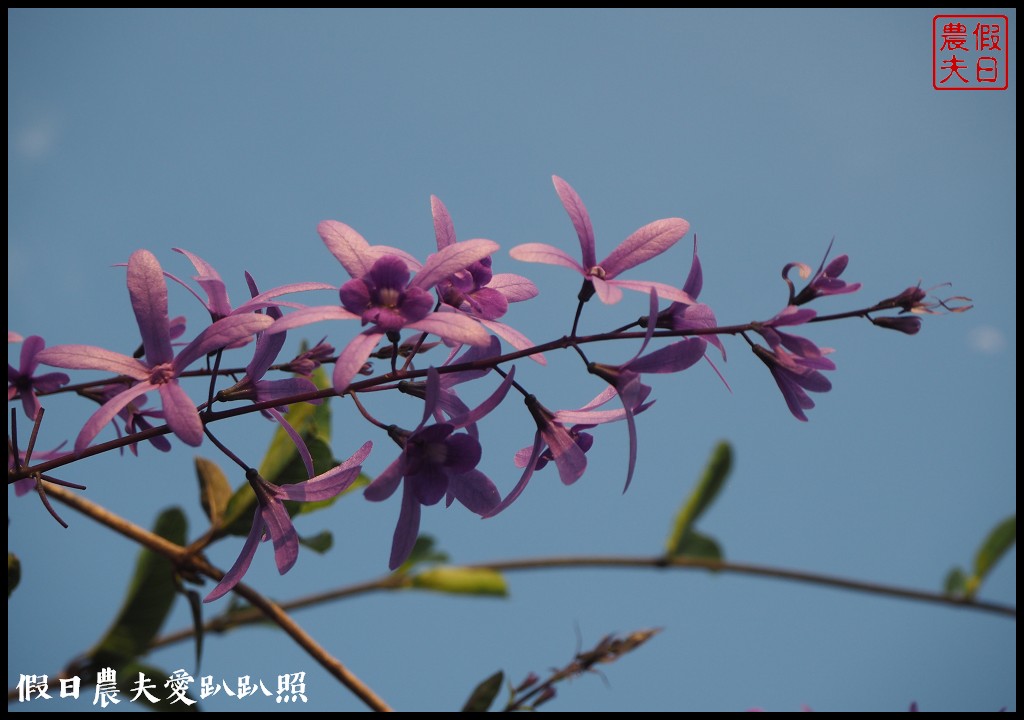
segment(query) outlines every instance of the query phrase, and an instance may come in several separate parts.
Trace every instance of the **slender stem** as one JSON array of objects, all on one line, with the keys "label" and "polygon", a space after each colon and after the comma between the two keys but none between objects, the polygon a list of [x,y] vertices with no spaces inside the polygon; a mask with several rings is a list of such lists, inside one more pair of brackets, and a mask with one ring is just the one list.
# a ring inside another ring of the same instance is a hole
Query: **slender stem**
[{"label": "slender stem", "polygon": [[[994,602],[954,597],[939,593],[772,566],[690,557],[667,558],[663,556],[555,556],[527,558],[472,564],[464,567],[505,572],[531,571],[549,569],[618,568],[649,568],[655,570],[697,570],[748,575],[816,585],[937,604],[1016,618],[1016,607]],[[291,611],[371,593],[406,589],[413,586],[410,577],[398,574],[390,574],[371,580],[301,597],[281,604],[282,610]],[[208,632],[221,632],[262,621],[262,615],[254,610],[227,613],[210,619],[203,627]],[[193,628],[184,629],[156,638],[151,645],[153,649],[189,639],[195,634]]]},{"label": "slender stem", "polygon": [[222,443],[212,432],[207,425],[204,425],[203,430],[206,435],[222,453],[242,468],[244,471],[248,472],[251,467],[243,461],[233,452]]},{"label": "slender stem", "polygon": [[[645,332],[607,332],[588,336],[566,336],[525,349],[479,360],[437,367],[437,372],[443,374],[492,368],[519,359],[554,350],[572,348],[586,360],[579,345],[616,340],[644,339]],[[79,453],[73,453],[44,462],[34,467],[23,467],[9,473],[9,484],[38,472],[45,472],[102,453],[171,432],[167,425],[151,428],[87,448]],[[333,387],[288,397],[249,404],[217,412],[208,411],[201,414],[204,424],[257,412],[270,408],[338,396]],[[657,330],[652,337],[667,338],[712,335],[735,335],[754,330],[758,325],[757,321],[737,325],[679,330]],[[354,383],[340,395],[355,391],[367,390],[400,380],[410,380],[427,376],[427,370],[395,371]],[[817,317],[813,321],[839,320],[854,317],[864,317],[866,313],[895,308],[884,301],[871,307],[839,314]],[[582,301],[577,309],[577,320],[582,308]]]},{"label": "slender stem", "polygon": [[[188,549],[171,542],[141,527],[78,495],[59,488],[50,488],[50,494],[59,501],[151,550],[169,559],[178,566],[183,566],[219,581],[224,573],[201,558],[190,554]],[[390,707],[340,662],[332,656],[298,625],[283,609],[248,586],[240,583],[232,590],[247,600],[265,616],[280,626],[315,660],[369,707],[377,711],[391,711]]]},{"label": "slender stem", "polygon": [[358,397],[358,393],[352,391],[349,395],[360,413],[367,421],[381,429],[387,430],[389,426],[373,417],[364,407]]},{"label": "slender stem", "polygon": [[570,337],[575,338],[577,333],[578,325],[581,316],[582,310],[586,302],[586,300],[582,298],[582,290],[581,293],[581,297],[578,303],[575,313],[572,327]]}]

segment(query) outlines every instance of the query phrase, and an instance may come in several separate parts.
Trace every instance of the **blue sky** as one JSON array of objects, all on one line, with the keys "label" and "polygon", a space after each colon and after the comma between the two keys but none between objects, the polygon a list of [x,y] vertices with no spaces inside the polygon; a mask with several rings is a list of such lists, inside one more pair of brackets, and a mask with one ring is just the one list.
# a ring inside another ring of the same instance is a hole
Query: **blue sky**
[{"label": "blue sky", "polygon": [[[864,284],[858,295],[822,299],[822,312],[865,306],[917,283],[974,299],[968,314],[930,318],[913,338],[852,321],[813,327],[806,335],[836,350],[832,392],[820,396],[807,424],[793,420],[764,366],[737,339],[727,339],[729,393],[705,365],[652,381],[657,404],[641,417],[638,474],[624,496],[625,427],[603,427],[584,478],[567,489],[546,469],[508,511],[485,523],[459,507],[425,509],[422,527],[458,562],[569,554],[652,554],[660,552],[672,518],[719,438],[733,442],[737,463],[726,490],[701,523],[732,559],[937,591],[951,565],[968,565],[987,530],[1015,511],[1016,55],[1011,43],[1008,91],[940,92],[931,88],[932,10],[790,11],[722,10],[8,11],[8,278],[9,330],[129,351],[138,340],[119,263],[140,247],[155,252],[167,270],[186,277],[191,267],[171,247],[189,248],[221,270],[233,297],[244,297],[243,269],[267,286],[312,279],[337,285],[348,278],[315,234],[321,219],[343,220],[370,240],[424,256],[433,248],[429,195],[445,201],[460,238],[487,237],[501,244],[495,266],[533,278],[542,295],[510,311],[508,321],[539,342],[568,332],[578,282],[562,268],[516,263],[506,250],[522,242],[548,242],[576,254],[576,237],[550,183],[552,173],[571,182],[591,211],[601,258],[633,230],[660,217],[681,216],[692,224],[685,241],[632,276],[682,284],[694,231],[699,239],[706,301],[724,324],[769,318],[786,302],[779,270],[791,260],[817,266],[830,241],[851,259],[844,278]],[[771,580],[681,572],[571,570],[510,574],[511,597],[493,600],[414,594],[374,595],[297,613],[299,623],[399,710],[458,708],[477,681],[502,668],[513,681],[564,663],[606,634],[660,626],[664,632],[604,672],[561,685],[552,710],[886,710],[1016,710],[1016,626],[1002,617]],[[137,550],[68,510],[62,531],[34,500],[10,494],[9,546],[24,562],[23,582],[9,601],[9,688],[21,673],[52,674],[96,640],[115,612]],[[352,500],[301,520],[300,533],[332,529],[336,547],[323,557],[304,550],[291,573],[279,578],[268,552],[259,552],[246,581],[279,600],[385,573],[399,503]],[[89,485],[88,496],[144,526],[169,504],[185,508],[193,537],[203,530],[189,450],[95,459],[68,468],[63,478]],[[276,630],[256,628],[208,639],[202,673],[229,678],[307,671],[308,711],[362,708]],[[506,492],[518,477],[509,459],[533,434],[522,407],[508,403],[482,427],[487,472]],[[548,407],[577,407],[601,389],[564,353],[544,369],[520,363],[516,371]],[[345,458],[368,438],[377,445],[365,468],[378,473],[393,459],[387,437],[335,402],[335,455]],[[635,293],[613,308],[588,306],[582,323],[587,332],[610,328],[643,314],[645,300]],[[40,440],[44,448],[74,436],[86,417],[75,403],[55,403]],[[1016,604],[1016,550],[1005,557],[981,591],[984,599]],[[224,431],[224,440],[258,462],[271,427],[254,420]],[[180,645],[153,654],[153,665],[192,668],[192,648]],[[195,299],[172,289],[172,311],[202,321]],[[381,400],[374,410],[415,425],[409,404]],[[241,543],[228,540],[209,551],[212,562],[230,565]],[[342,346],[347,326],[310,328]],[[238,710],[240,702],[213,698],[207,710]],[[636,348],[608,348],[608,361],[626,360]],[[1011,41],[1016,31],[1014,10],[971,10],[1009,15]],[[65,711],[94,709],[82,700],[59,705]],[[189,623],[181,605],[167,629]],[[221,460],[209,443],[198,454]]]}]

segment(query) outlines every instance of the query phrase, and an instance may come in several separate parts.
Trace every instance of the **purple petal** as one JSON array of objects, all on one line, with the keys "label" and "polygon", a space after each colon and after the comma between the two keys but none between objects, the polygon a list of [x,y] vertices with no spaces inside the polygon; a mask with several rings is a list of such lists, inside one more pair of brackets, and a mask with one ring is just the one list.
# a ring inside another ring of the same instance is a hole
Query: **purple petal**
[{"label": "purple petal", "polygon": [[368,501],[379,502],[387,499],[394,493],[405,474],[406,468],[406,456],[405,451],[371,482],[364,491],[364,496]]},{"label": "purple petal", "polygon": [[368,330],[354,337],[338,356],[333,373],[333,380],[335,391],[340,394],[348,388],[356,374],[362,369],[363,365],[376,347],[383,334],[375,330]]},{"label": "purple petal", "polygon": [[606,304],[615,304],[621,301],[622,297],[622,293],[617,284],[595,277],[591,277],[590,279],[600,300]]},{"label": "purple petal", "polygon": [[38,360],[47,365],[72,369],[92,369],[108,371],[142,380],[149,378],[149,368],[139,361],[125,355],[94,346],[82,345],[58,345],[40,351],[37,356]]},{"label": "purple petal", "polygon": [[417,429],[423,428],[427,421],[434,413],[439,403],[441,387],[440,378],[437,369],[432,366],[428,368],[425,391],[424,411],[420,422]]},{"label": "purple petal", "polygon": [[511,249],[509,254],[512,258],[525,262],[531,262],[557,265],[573,269],[583,275],[585,272],[583,267],[569,255],[560,249],[547,244],[539,243],[526,243]]},{"label": "purple petal", "polygon": [[21,398],[23,409],[27,417],[31,420],[35,420],[40,408],[40,404],[34,392],[30,390],[22,393]]},{"label": "purple petal", "polygon": [[373,265],[367,254],[369,244],[357,231],[341,222],[333,221],[324,221],[318,224],[317,230],[328,249],[338,260],[353,278],[360,277],[368,273]]},{"label": "purple petal", "polygon": [[203,603],[211,602],[220,598],[232,589],[239,583],[251,564],[265,529],[265,524],[261,518],[259,510],[255,514],[250,532],[235,563],[224,575],[219,584],[204,598]]},{"label": "purple petal", "polygon": [[328,248],[353,278],[361,277],[369,272],[376,260],[386,255],[399,256],[411,271],[416,271],[421,267],[420,263],[407,252],[386,246],[370,246],[358,232],[345,224],[335,221],[323,221],[318,226],[318,232]]},{"label": "purple petal", "polygon": [[469,294],[465,299],[465,303],[469,305],[473,314],[480,319],[496,319],[502,317],[508,311],[508,300],[501,292],[489,287],[483,287]]},{"label": "purple petal", "polygon": [[699,361],[706,351],[707,342],[700,338],[690,338],[673,343],[634,360],[628,363],[629,369],[641,373],[673,373],[687,369]]},{"label": "purple petal", "polygon": [[282,413],[274,408],[266,410],[279,424],[293,442],[306,470],[308,476],[312,478],[315,472],[311,455],[305,442],[302,437],[286,419]]},{"label": "purple petal", "polygon": [[133,386],[115,395],[97,410],[84,425],[75,442],[75,452],[79,453],[85,449],[105,425],[112,421],[120,411],[136,398],[149,392],[157,389],[154,385],[146,381]]},{"label": "purple petal", "polygon": [[[625,418],[625,410],[620,408],[612,410],[591,410],[587,411],[581,410],[566,410],[558,411],[555,415],[558,422],[564,423],[594,425],[617,421],[621,420]],[[617,394],[610,385],[609,390],[615,395]]]},{"label": "purple petal", "polygon": [[207,308],[217,317],[224,317],[231,313],[231,307],[224,282],[215,269],[206,261],[190,252],[179,248],[172,248],[173,250],[186,256],[192,263],[199,274],[194,278],[207,294],[209,301]]},{"label": "purple petal", "polygon": [[697,254],[697,241],[695,236],[694,241],[693,256],[689,273],[682,289],[694,299],[698,297],[702,289],[702,267]]},{"label": "purple petal", "polygon": [[489,413],[503,401],[512,385],[515,373],[515,367],[513,366],[497,389],[477,407],[464,416],[453,420],[452,423],[457,428],[462,428],[477,422]]},{"label": "purple petal", "polygon": [[[531,478],[543,445],[541,434],[539,430],[535,435],[534,445],[525,466],[524,472],[517,484],[505,499],[485,514],[484,517],[493,517],[501,512],[514,502],[523,491]],[[517,453],[517,460],[516,464],[519,465],[518,459],[519,453]]]},{"label": "purple petal", "polygon": [[283,485],[278,487],[280,494],[288,499],[297,501],[310,502],[326,500],[334,497],[348,488],[357,478],[361,468],[357,465],[353,467],[345,468],[338,467],[324,473],[309,480],[300,483]]},{"label": "purple petal", "polygon": [[500,494],[493,482],[479,470],[473,470],[450,479],[449,492],[469,510],[481,516],[485,516],[498,506],[501,500]]},{"label": "purple petal", "polygon": [[667,284],[658,282],[615,279],[607,281],[615,286],[645,293],[649,293],[652,289],[656,290],[659,296],[663,300],[670,300],[678,302],[693,303],[692,297],[680,289]]},{"label": "purple petal", "polygon": [[193,362],[211,351],[228,347],[270,327],[275,322],[273,318],[262,314],[249,313],[242,315],[233,315],[220,319],[204,330],[175,357],[172,363],[176,374],[179,374]]},{"label": "purple petal", "polygon": [[477,322],[466,316],[451,312],[433,312],[420,320],[408,324],[407,327],[434,334],[446,340],[457,343],[485,346],[489,344],[490,336]]},{"label": "purple petal", "polygon": [[31,376],[34,372],[40,362],[36,356],[41,350],[45,348],[45,342],[43,338],[34,334],[25,340],[20,352],[20,359],[19,368],[22,375]]},{"label": "purple petal", "polygon": [[572,222],[579,238],[583,266],[587,268],[593,267],[596,263],[595,241],[591,221],[585,206],[578,194],[568,183],[558,176],[553,176],[553,181],[556,191]]},{"label": "purple petal", "polygon": [[445,442],[448,449],[448,455],[445,461],[445,467],[449,474],[459,474],[470,471],[478,465],[482,455],[481,447],[478,441],[464,433],[458,433],[450,436]]},{"label": "purple petal", "polygon": [[623,492],[627,491],[631,483],[633,477],[637,455],[637,435],[634,414],[630,406],[624,404],[625,414],[628,430],[629,446],[628,465],[627,476]]},{"label": "purple petal", "polygon": [[[480,319],[480,323],[505,340],[511,345],[518,350],[525,350],[535,346],[536,344],[517,330],[508,325],[496,321]],[[542,354],[538,353],[529,356],[529,358],[542,365],[546,365],[546,360]]]},{"label": "purple petal", "polygon": [[64,373],[47,373],[40,375],[33,376],[32,383],[34,388],[37,393],[49,393],[70,382],[70,377]]},{"label": "purple petal", "polygon": [[680,218],[669,218],[655,221],[637,230],[625,240],[606,258],[600,264],[608,278],[613,278],[624,271],[653,258],[662,253],[681,239],[689,231],[689,222]]},{"label": "purple petal", "polygon": [[423,267],[410,283],[411,286],[427,290],[451,275],[467,268],[473,263],[491,255],[499,249],[499,245],[491,240],[481,239],[473,239],[445,247],[429,257]]},{"label": "purple petal", "polygon": [[162,269],[155,256],[147,250],[137,250],[129,258],[127,283],[132,305],[140,331],[147,361],[152,365],[163,364],[171,361],[173,357],[170,338],[167,288]]},{"label": "purple petal", "polygon": [[373,445],[372,441],[367,441],[351,456],[346,460],[341,462],[335,470],[346,470],[355,467],[360,466],[372,449]]},{"label": "purple petal", "polygon": [[276,565],[281,575],[285,574],[294,566],[299,552],[298,537],[288,513],[283,504],[273,497],[269,503],[260,507],[261,515],[273,542]]},{"label": "purple petal", "polygon": [[561,482],[567,485],[575,483],[582,475],[586,469],[587,461],[585,454],[563,426],[552,422],[546,428],[541,430],[542,436],[550,449],[558,470]]},{"label": "purple petal", "polygon": [[[286,334],[282,333],[271,334],[263,333],[257,341],[252,359],[246,369],[246,374],[252,382],[261,379],[273,364],[286,341]],[[276,320],[282,317],[280,310],[275,307],[267,309],[268,316]]]},{"label": "purple petal", "polygon": [[393,544],[389,564],[389,569],[394,570],[403,564],[413,549],[418,534],[420,522],[420,505],[407,486],[403,491],[402,504],[400,514],[393,538]]},{"label": "purple petal", "polygon": [[317,290],[337,290],[336,286],[319,282],[301,282],[284,285],[258,294],[248,301],[240,305],[232,311],[232,314],[241,314],[254,311],[270,305],[270,301],[282,295]]},{"label": "purple petal", "polygon": [[320,306],[304,308],[291,312],[275,322],[265,331],[271,334],[284,332],[313,323],[328,320],[342,320],[359,319],[360,316],[336,305],[330,306]]},{"label": "purple petal", "polygon": [[509,302],[518,302],[527,300],[537,296],[539,292],[535,284],[523,276],[511,273],[500,273],[493,276],[487,287],[494,289],[502,293]]},{"label": "purple petal", "polygon": [[436,245],[439,250],[454,244],[456,240],[454,225],[446,208],[440,199],[432,195],[431,198],[431,205],[436,238]]},{"label": "purple petal", "polygon": [[173,379],[158,386],[162,401],[163,412],[168,425],[177,437],[190,446],[200,446],[203,438],[203,424],[194,403],[177,381]]},{"label": "purple petal", "polygon": [[773,327],[788,326],[803,324],[816,317],[817,313],[813,310],[804,308],[800,308],[794,305],[789,305],[781,311],[774,317],[765,324]]}]

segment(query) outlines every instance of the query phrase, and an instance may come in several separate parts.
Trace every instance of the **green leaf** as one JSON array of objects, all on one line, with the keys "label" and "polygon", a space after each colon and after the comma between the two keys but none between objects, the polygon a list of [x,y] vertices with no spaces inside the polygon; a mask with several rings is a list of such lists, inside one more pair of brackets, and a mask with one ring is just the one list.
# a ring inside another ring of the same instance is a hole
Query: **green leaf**
[{"label": "green leaf", "polygon": [[[140,553],[123,605],[114,623],[91,653],[93,661],[99,666],[118,666],[134,660],[147,651],[150,642],[157,634],[172,606],[177,590],[174,566],[168,559],[148,549],[143,549]],[[184,513],[178,508],[170,508],[160,514],[153,529],[156,534],[179,545],[185,545],[187,525]]]},{"label": "green leaf", "polygon": [[507,585],[503,576],[498,572],[490,569],[449,566],[429,568],[411,577],[411,587],[421,589],[453,594],[506,597],[508,593]]},{"label": "green leaf", "polygon": [[8,556],[8,596],[9,598],[20,581],[21,570],[20,567],[20,561],[17,556],[9,551]]},{"label": "green leaf", "polygon": [[723,440],[715,447],[699,482],[676,517],[666,545],[667,555],[673,557],[688,553],[683,550],[698,518],[712,503],[722,488],[731,469],[732,461],[732,453],[731,446]]},{"label": "green leaf", "polygon": [[217,464],[210,460],[197,456],[194,461],[201,494],[201,504],[209,520],[214,527],[218,527],[227,508],[228,503],[232,496],[232,489],[226,476]]},{"label": "green leaf", "polygon": [[495,698],[502,687],[504,679],[503,671],[498,671],[477,685],[464,705],[461,712],[487,712],[491,706]]},{"label": "green leaf", "polygon": [[956,597],[962,596],[966,593],[967,577],[963,569],[959,567],[953,567],[947,575],[944,584],[944,593],[949,596]]},{"label": "green leaf", "polygon": [[967,582],[966,594],[969,598],[974,596],[986,576],[1004,554],[1015,544],[1016,536],[1016,519],[1014,515],[1004,520],[991,530],[978,550],[974,560],[974,574]]},{"label": "green leaf", "polygon": [[332,547],[333,543],[333,536],[331,532],[325,530],[314,536],[306,537],[299,537],[300,544],[318,553],[324,553]]},{"label": "green leaf", "polygon": [[[120,690],[121,700],[130,700],[136,695],[140,672],[145,676],[148,692],[157,699],[155,703],[149,700],[145,693],[140,693],[138,699],[131,702],[131,707],[138,707],[160,712],[199,712],[198,702],[189,705],[180,700],[171,702],[174,697],[164,685],[170,674],[156,667],[133,661],[115,668],[117,675],[117,683]],[[196,700],[194,689],[200,681],[196,677],[196,685],[189,688],[184,695],[192,700]]]},{"label": "green leaf", "polygon": [[724,555],[717,541],[710,537],[694,531],[692,531],[685,536],[673,558],[682,556],[718,560],[724,560]]}]

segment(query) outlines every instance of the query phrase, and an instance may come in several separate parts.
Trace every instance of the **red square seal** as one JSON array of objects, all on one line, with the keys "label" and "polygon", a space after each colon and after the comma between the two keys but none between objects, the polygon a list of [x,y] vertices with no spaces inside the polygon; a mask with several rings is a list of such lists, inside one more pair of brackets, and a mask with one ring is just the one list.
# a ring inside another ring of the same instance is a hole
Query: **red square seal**
[{"label": "red square seal", "polygon": [[937,90],[1004,90],[1008,88],[1008,50],[1009,36],[1008,17],[1004,15],[936,15],[933,19],[933,87]]}]

